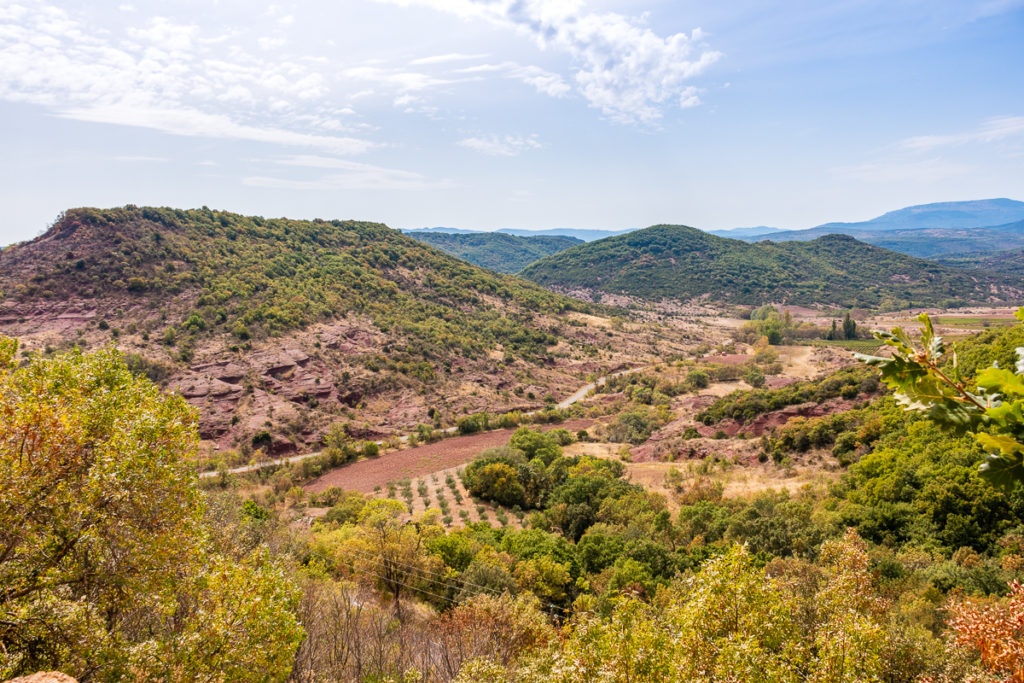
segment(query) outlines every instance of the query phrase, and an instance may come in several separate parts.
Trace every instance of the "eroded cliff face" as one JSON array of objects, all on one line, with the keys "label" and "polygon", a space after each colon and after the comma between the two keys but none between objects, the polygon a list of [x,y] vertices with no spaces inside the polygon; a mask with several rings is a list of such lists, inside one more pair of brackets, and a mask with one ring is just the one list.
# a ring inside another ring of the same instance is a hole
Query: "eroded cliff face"
[{"label": "eroded cliff face", "polygon": [[[278,455],[316,450],[331,423],[343,422],[354,439],[380,439],[409,432],[420,423],[430,424],[437,413],[448,423],[465,414],[542,408],[546,396],[561,397],[577,389],[590,374],[599,374],[652,351],[654,336],[628,329],[614,332],[615,349],[592,355],[576,352],[568,345],[552,348],[551,362],[536,364],[505,357],[500,346],[488,355],[476,359],[455,355],[449,361],[414,367],[388,363],[389,353],[403,340],[381,332],[369,319],[349,316],[276,337],[242,342],[228,334],[200,339],[187,362],[181,360],[179,347],[154,339],[162,313],[139,300],[105,300],[31,301],[0,300],[0,334],[19,338],[23,355],[114,344],[163,388],[179,393],[197,408],[200,431],[206,450],[223,451],[254,443],[267,454]],[[568,319],[551,316],[543,324],[559,326],[580,346],[607,345],[609,331],[603,320],[587,316],[584,324],[566,325]],[[656,343],[658,349],[682,349],[686,340],[668,335]]]}]

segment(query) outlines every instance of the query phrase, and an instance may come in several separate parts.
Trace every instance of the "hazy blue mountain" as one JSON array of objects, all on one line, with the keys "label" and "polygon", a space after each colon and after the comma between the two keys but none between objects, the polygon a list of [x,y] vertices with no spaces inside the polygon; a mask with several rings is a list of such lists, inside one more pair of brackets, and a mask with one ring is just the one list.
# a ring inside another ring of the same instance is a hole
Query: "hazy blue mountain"
[{"label": "hazy blue mountain", "polygon": [[415,233],[431,233],[454,234],[474,234],[482,231],[477,231],[465,229],[445,227],[423,227],[425,228],[409,229],[401,231],[411,235]]},{"label": "hazy blue mountain", "polygon": [[742,239],[752,237],[761,237],[784,231],[784,229],[775,227],[765,226],[758,226],[754,227],[746,227],[716,230],[708,230],[709,233],[717,236],[729,238]]},{"label": "hazy blue mountain", "polygon": [[608,237],[632,232],[635,228],[617,231],[594,229],[566,229],[558,228],[554,229],[538,230],[516,229],[505,228],[498,230],[498,232],[508,234],[522,236],[563,236],[574,237],[582,241],[587,242],[602,239]]},{"label": "hazy blue mountain", "polygon": [[999,225],[1024,219],[1024,202],[1003,198],[994,199],[936,203],[913,206],[889,212],[871,220],[854,223],[845,223],[841,222],[824,224],[816,228],[842,228],[872,230],[890,230],[936,228],[964,228]]},{"label": "hazy blue mountain", "polygon": [[828,234],[845,234],[873,243],[866,237],[873,233],[898,230],[961,229],[998,226],[1024,220],[1024,202],[1003,198],[993,199],[935,203],[908,207],[887,213],[868,221],[854,222],[831,222],[808,229],[765,233],[742,237],[750,242],[768,239],[775,241],[809,240]]},{"label": "hazy blue mountain", "polygon": [[[929,258],[945,254],[961,254],[971,252],[991,252],[1024,247],[1024,220],[1002,225],[967,228],[945,228],[879,231],[857,230],[847,230],[842,233],[869,244],[918,257]],[[775,242],[806,241],[828,234],[827,229],[817,228],[806,231],[769,234],[756,238],[745,238],[747,242],[769,240]]]}]

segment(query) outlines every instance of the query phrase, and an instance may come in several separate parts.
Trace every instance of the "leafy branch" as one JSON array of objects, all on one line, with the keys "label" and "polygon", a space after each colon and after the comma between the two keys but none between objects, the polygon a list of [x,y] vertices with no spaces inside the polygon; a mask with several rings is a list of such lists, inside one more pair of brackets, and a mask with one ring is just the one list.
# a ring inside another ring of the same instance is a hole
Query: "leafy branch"
[{"label": "leafy branch", "polygon": [[[916,346],[903,328],[895,328],[890,332],[874,331],[875,337],[892,349],[891,357],[856,354],[859,360],[880,370],[881,379],[893,390],[897,401],[906,409],[920,412],[946,431],[958,435],[970,434],[987,454],[980,467],[980,475],[993,485],[1006,490],[1024,482],[1024,348],[1016,348],[1018,360],[1013,371],[1001,368],[996,364],[978,373],[975,390],[970,390],[958,373],[956,352],[951,353],[952,371],[946,372],[947,350],[943,339],[936,335],[930,317],[924,313],[917,317],[922,324],[920,346]],[[1024,307],[1016,312],[1017,319],[1024,321]]]}]

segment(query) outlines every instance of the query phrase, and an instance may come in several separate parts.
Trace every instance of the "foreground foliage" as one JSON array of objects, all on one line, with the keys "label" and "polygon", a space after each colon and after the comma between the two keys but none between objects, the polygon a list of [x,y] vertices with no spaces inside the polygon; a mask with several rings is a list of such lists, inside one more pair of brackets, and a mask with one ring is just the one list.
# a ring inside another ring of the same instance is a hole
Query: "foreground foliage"
[{"label": "foreground foliage", "polygon": [[[1014,371],[995,364],[979,371],[974,379],[977,389],[968,389],[967,379],[962,375],[954,353],[951,367],[944,368],[946,346],[942,338],[936,335],[930,317],[923,312],[919,317],[922,327],[920,348],[916,347],[907,332],[900,328],[887,332],[876,332],[876,337],[894,350],[891,357],[860,355],[862,362],[880,369],[882,380],[892,388],[899,403],[909,410],[918,411],[949,432],[957,435],[970,434],[988,454],[980,468],[982,476],[993,484],[1008,490],[1024,482],[1024,346],[1015,350],[1017,358]],[[1024,322],[1024,307],[1017,312],[1017,317]]]},{"label": "foreground foliage", "polygon": [[193,414],[181,398],[161,394],[149,381],[133,376],[116,351],[63,355],[16,367],[14,340],[0,337],[0,678],[46,669],[60,669],[83,679],[279,680],[287,676],[303,631],[292,612],[299,596],[276,562],[260,551],[239,552],[215,542],[204,525],[204,504],[190,460],[198,443]]}]

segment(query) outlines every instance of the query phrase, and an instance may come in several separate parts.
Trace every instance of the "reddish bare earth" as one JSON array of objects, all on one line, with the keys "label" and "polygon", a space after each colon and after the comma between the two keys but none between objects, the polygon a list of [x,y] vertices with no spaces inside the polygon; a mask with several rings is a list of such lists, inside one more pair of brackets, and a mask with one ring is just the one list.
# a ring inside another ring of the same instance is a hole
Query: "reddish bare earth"
[{"label": "reddish bare earth", "polygon": [[[331,486],[368,493],[376,487],[405,478],[414,478],[458,466],[472,459],[484,450],[507,444],[514,430],[504,429],[448,439],[426,445],[400,450],[377,458],[360,461],[347,466],[335,469],[312,481],[303,488],[310,492],[321,492]],[[595,422],[590,419],[575,419],[559,424],[541,426],[542,431],[561,427],[573,431],[587,428]]]}]

